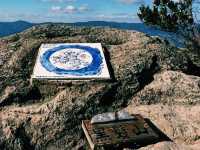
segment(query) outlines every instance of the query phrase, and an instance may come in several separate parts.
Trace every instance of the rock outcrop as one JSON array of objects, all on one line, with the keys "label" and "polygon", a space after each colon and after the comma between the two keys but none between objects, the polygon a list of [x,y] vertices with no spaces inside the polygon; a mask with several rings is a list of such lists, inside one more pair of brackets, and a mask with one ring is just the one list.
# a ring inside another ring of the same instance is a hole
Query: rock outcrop
[{"label": "rock outcrop", "polygon": [[134,96],[132,100],[130,105],[126,109],[131,113],[140,113],[145,117],[151,119],[154,125],[165,133],[173,142],[164,142],[158,143],[155,145],[143,149],[164,149],[168,147],[171,149],[199,149],[200,139],[199,140],[200,128],[200,104],[199,106],[200,98],[200,78],[193,76],[189,76],[179,72],[171,71],[165,71],[156,75],[155,74],[155,79],[152,83],[148,85],[141,91]]},{"label": "rock outcrop", "polygon": [[[82,28],[70,27],[63,24],[46,24],[48,25],[36,26],[19,34],[0,39],[0,77],[0,145],[1,149],[70,149],[88,149],[81,127],[81,120],[88,119],[97,114],[125,109],[132,113],[140,113],[149,119],[173,141],[166,141],[158,143],[143,148],[146,149],[185,149],[189,148],[194,149],[200,145],[198,144],[200,135],[199,128],[199,77],[186,75],[185,73],[192,74],[191,65],[197,67],[200,65],[199,54],[186,49],[179,49],[168,44],[168,42],[155,37],[150,37],[144,34],[134,31],[125,31],[107,28]],[[112,78],[112,81],[105,81],[72,82],[65,84],[53,84],[51,83],[30,85],[29,81],[38,49],[41,43],[55,43],[57,42],[101,42],[104,47],[104,51]]]}]

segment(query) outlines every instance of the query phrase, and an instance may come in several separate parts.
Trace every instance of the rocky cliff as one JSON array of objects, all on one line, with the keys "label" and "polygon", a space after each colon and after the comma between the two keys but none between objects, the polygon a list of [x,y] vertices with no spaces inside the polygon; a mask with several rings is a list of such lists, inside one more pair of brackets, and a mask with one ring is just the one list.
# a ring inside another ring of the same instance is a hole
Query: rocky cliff
[{"label": "rocky cliff", "polygon": [[[162,40],[157,37],[151,37],[135,31],[129,31],[106,28],[93,28],[85,27],[79,28],[63,25],[45,24],[47,25],[36,26],[21,33],[0,39],[0,145],[0,149],[11,149],[22,150],[33,149],[37,150],[44,149],[88,149],[87,142],[81,128],[81,120],[90,118],[99,113],[114,111],[125,109],[131,113],[140,113],[151,121],[167,138],[161,140],[154,144],[138,148],[145,149],[198,149],[200,145],[200,69],[199,53],[185,49],[179,49],[170,45],[167,41]],[[71,82],[64,84],[55,84],[51,83],[30,85],[30,77],[38,50],[41,43],[66,43],[90,42],[99,42],[103,44],[105,54],[109,68],[112,77],[112,81],[105,81]]]}]

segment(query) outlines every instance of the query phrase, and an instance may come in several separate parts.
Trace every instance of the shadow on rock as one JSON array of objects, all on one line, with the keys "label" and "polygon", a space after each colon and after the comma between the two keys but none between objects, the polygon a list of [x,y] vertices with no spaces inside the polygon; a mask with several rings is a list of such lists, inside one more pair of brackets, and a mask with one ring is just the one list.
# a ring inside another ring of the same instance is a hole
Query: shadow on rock
[{"label": "shadow on rock", "polygon": [[115,75],[114,74],[114,70],[110,61],[110,53],[107,48],[108,47],[103,46],[104,52],[105,57],[108,68],[110,75],[112,81],[116,81]]},{"label": "shadow on rock", "polygon": [[189,57],[187,60],[187,70],[183,72],[190,75],[199,76],[200,78],[200,66],[198,66],[192,62],[192,61]]},{"label": "shadow on rock", "polygon": [[0,107],[5,107],[3,106],[11,105],[13,103],[17,103],[22,104],[31,102],[31,103],[35,101],[39,100],[43,97],[42,96],[38,87],[27,87],[20,89],[14,92],[10,95],[4,100],[0,103]]},{"label": "shadow on rock", "polygon": [[137,77],[140,84],[140,90],[143,89],[143,88],[154,80],[154,77],[153,77],[155,73],[157,73],[160,69],[158,62],[158,59],[156,55],[152,57],[152,62],[150,66],[151,67],[148,67],[144,68],[141,72],[137,74]]}]

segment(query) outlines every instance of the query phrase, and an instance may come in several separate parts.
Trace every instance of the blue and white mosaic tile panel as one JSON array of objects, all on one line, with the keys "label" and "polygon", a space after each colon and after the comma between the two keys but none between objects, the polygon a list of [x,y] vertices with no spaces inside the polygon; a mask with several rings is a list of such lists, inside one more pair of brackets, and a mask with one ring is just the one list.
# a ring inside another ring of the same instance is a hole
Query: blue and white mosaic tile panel
[{"label": "blue and white mosaic tile panel", "polygon": [[42,44],[40,48],[32,76],[32,79],[98,79],[110,79],[110,75],[108,69],[102,49],[102,47],[100,43],[76,43],[70,44],[65,43],[61,44]]}]

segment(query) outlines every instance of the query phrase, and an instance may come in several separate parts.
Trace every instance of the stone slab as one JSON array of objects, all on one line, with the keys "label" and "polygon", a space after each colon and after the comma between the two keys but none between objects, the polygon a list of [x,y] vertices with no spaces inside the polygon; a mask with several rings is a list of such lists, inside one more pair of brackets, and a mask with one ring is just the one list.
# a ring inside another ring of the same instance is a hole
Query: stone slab
[{"label": "stone slab", "polygon": [[98,79],[102,80],[106,79],[110,79],[110,76],[103,51],[102,46],[100,43],[60,43],[58,44],[42,44],[39,50],[38,54],[31,79],[32,80],[36,79],[39,80],[87,80]]}]

